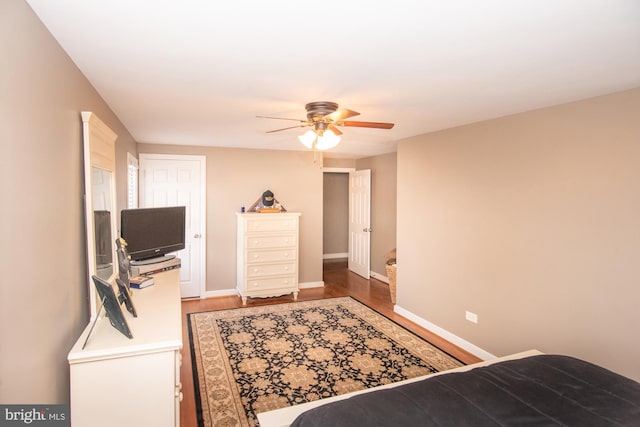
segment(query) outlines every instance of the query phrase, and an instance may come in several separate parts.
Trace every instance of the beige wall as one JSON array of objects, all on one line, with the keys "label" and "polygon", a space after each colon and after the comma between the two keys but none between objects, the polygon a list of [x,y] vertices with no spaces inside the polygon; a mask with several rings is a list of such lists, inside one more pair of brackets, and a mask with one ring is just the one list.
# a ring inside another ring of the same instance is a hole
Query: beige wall
[{"label": "beige wall", "polygon": [[323,165],[324,168],[356,168],[356,159],[350,159],[334,158],[328,157],[324,154]]},{"label": "beige wall", "polygon": [[207,291],[235,289],[236,283],[236,215],[242,205],[249,207],[260,197],[265,190],[270,189],[281,204],[290,212],[301,212],[300,223],[300,265],[299,282],[322,282],[322,165],[313,163],[313,153],[276,150],[260,150],[149,144],[138,144],[139,153],[201,155],[206,157],[207,191]]},{"label": "beige wall", "polygon": [[84,187],[83,172],[81,110],[93,111],[118,134],[117,153],[136,145],[120,122],[48,32],[24,1],[2,1],[0,5],[0,51],[3,55],[0,70],[0,137],[1,149],[0,232],[4,243],[0,249],[0,271],[4,272],[0,285],[0,339],[2,350],[0,361],[0,400],[3,404],[20,403],[65,403],[69,401],[69,370],[65,357],[87,323],[89,314],[83,200]]},{"label": "beige wall", "polygon": [[323,173],[323,254],[327,255],[344,254],[348,253],[349,203],[349,173]]},{"label": "beige wall", "polygon": [[396,215],[397,179],[397,153],[391,153],[382,155],[360,159],[356,162],[358,170],[371,169],[371,226],[372,230],[371,237],[371,271],[383,276],[387,276],[384,255],[391,250],[396,247]]},{"label": "beige wall", "polygon": [[[640,380],[640,345],[638,323],[640,241],[640,89],[628,91],[447,130],[400,141],[398,147],[398,305],[497,356],[531,348],[581,357]],[[466,309],[479,315],[478,325],[464,320]]]}]

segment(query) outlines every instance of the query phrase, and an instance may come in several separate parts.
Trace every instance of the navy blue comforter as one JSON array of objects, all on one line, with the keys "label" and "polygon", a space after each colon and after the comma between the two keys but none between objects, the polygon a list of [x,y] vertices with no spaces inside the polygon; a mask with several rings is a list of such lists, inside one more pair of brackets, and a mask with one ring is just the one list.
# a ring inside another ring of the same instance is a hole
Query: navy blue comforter
[{"label": "navy blue comforter", "polygon": [[396,387],[364,394],[318,407],[301,414],[293,423],[293,427],[425,426],[640,426],[640,383],[579,359],[555,355],[539,355],[516,360],[507,361],[461,373],[451,373]]}]

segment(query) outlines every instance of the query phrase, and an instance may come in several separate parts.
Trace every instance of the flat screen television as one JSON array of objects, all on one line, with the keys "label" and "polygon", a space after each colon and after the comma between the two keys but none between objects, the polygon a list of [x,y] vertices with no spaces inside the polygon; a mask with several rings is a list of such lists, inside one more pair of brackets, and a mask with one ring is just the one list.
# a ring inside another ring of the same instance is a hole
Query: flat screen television
[{"label": "flat screen television", "polygon": [[182,206],[171,207],[127,209],[121,211],[121,236],[127,243],[127,251],[134,265],[148,264],[158,262],[175,257],[175,255],[166,255],[185,248],[185,226],[186,208]]}]

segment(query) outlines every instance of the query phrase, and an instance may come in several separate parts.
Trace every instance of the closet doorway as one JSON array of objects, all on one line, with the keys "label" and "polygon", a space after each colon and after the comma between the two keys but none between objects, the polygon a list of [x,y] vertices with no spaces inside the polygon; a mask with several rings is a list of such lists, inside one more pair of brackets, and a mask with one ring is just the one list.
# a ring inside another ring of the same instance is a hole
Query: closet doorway
[{"label": "closet doorway", "polygon": [[325,168],[323,175],[323,259],[330,259],[348,258],[349,269],[367,279],[370,277],[370,231],[371,170],[365,170],[357,171],[353,168]]}]

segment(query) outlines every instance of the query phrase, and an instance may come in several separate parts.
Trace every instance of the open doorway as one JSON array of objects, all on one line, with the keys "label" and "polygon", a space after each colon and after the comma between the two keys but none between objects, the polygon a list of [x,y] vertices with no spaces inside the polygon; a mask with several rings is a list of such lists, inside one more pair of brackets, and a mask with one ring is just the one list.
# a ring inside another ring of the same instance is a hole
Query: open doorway
[{"label": "open doorway", "polygon": [[[362,171],[367,169],[371,170],[371,180],[370,184],[371,198],[370,221],[370,246],[369,250],[370,272],[371,276],[384,282],[388,282],[386,266],[386,254],[396,247],[397,154],[395,152],[358,160],[354,163],[349,165],[354,167],[327,167],[322,170],[328,173],[341,173],[345,180],[343,184],[346,192],[346,176],[352,171]],[[333,249],[325,245],[324,254],[328,257],[345,250]],[[338,209],[334,202],[329,200],[324,208],[325,216],[330,215],[326,209]],[[323,234],[328,234],[331,229],[331,225],[325,225],[325,230]],[[326,192],[331,191],[328,186]],[[346,214],[341,218],[346,218]]]},{"label": "open doorway", "polygon": [[349,172],[353,169],[337,169],[325,168],[323,175],[323,260],[339,260],[348,258],[348,237],[349,215]]},{"label": "open doorway", "polygon": [[370,276],[370,231],[371,171],[367,169],[358,171],[351,168],[338,169],[326,168],[323,175],[324,182],[323,201],[323,260],[348,258],[348,269],[368,279]]}]

